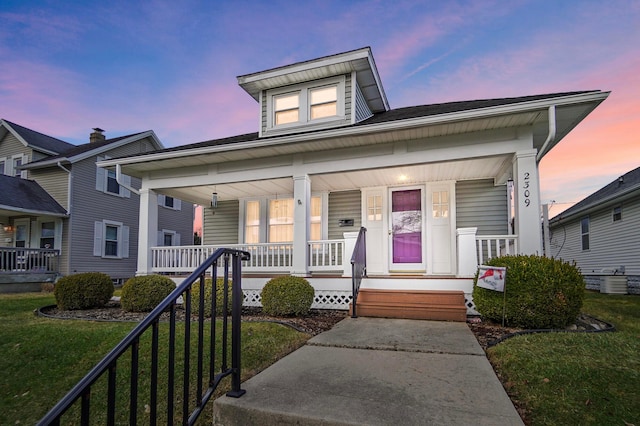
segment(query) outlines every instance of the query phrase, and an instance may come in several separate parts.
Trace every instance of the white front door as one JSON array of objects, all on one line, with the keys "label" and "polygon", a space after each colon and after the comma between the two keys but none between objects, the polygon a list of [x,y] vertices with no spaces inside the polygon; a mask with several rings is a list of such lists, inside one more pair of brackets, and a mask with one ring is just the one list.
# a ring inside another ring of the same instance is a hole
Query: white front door
[{"label": "white front door", "polygon": [[425,241],[426,241],[424,209],[424,187],[414,187],[395,188],[390,190],[389,201],[389,243],[390,271],[415,272],[425,272],[426,265]]},{"label": "white front door", "polygon": [[430,255],[428,265],[429,273],[438,275],[455,273],[454,268],[454,235],[452,232],[452,223],[454,212],[453,193],[453,185],[448,183],[442,184],[433,184],[428,187],[427,205],[428,213],[429,244],[428,245]]},{"label": "white front door", "polygon": [[16,219],[14,222],[15,227],[14,234],[14,246],[19,247],[26,248],[31,246],[30,241],[30,219]]}]

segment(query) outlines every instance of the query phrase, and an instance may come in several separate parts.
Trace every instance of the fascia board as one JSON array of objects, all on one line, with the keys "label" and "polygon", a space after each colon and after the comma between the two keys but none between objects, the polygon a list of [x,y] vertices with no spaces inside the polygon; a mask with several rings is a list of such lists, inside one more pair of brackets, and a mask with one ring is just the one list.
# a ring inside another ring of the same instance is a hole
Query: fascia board
[{"label": "fascia board", "polygon": [[520,103],[423,117],[337,129],[332,129],[320,132],[282,136],[222,146],[210,146],[178,151],[152,153],[138,157],[126,157],[101,161],[97,166],[102,167],[111,167],[117,164],[126,165],[140,162],[155,161],[198,155],[257,148],[294,143],[306,142],[334,137],[344,137],[417,127],[484,118],[513,113],[519,113],[540,110],[545,110],[552,105],[567,105],[576,103],[595,102],[601,102],[608,96],[609,92],[595,92],[591,93],[532,101]]}]

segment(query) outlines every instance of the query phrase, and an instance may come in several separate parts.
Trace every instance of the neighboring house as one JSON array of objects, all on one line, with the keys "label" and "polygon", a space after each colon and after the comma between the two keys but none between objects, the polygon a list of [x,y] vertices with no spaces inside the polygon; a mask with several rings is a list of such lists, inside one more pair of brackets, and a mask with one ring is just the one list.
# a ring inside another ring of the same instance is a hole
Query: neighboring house
[{"label": "neighboring house", "polygon": [[[315,307],[345,307],[351,299],[350,260],[358,230],[366,227],[367,274],[362,287],[383,289],[462,290],[466,295],[468,308],[472,308],[471,294],[477,265],[498,252],[542,253],[538,165],[541,159],[608,96],[608,92],[589,91],[446,103],[391,109],[369,47],[237,77],[239,85],[258,103],[259,132],[101,161],[98,165],[142,179],[140,215],[150,218],[146,237],[141,232],[138,273],[189,272],[216,246],[238,247],[253,254],[242,270],[246,304],[259,304],[259,290],[274,273],[306,276],[316,289]],[[152,235],[157,194],[171,195],[203,206],[203,247],[157,248]]]},{"label": "neighboring house", "polygon": [[623,175],[550,220],[550,246],[549,255],[569,261],[575,261],[586,279],[588,288],[599,289],[606,275],[627,275],[629,293],[640,294],[640,167]]},{"label": "neighboring house", "polygon": [[[114,172],[95,167],[97,161],[113,157],[154,151],[164,148],[152,130],[106,140],[102,130],[97,129],[91,134],[89,143],[76,146],[31,130],[5,120],[0,120],[0,238],[0,282],[32,281],[42,278],[32,275],[38,268],[41,272],[54,268],[62,275],[96,271],[108,273],[117,283],[135,275],[139,221],[139,197],[135,192],[140,188],[141,180],[122,175],[118,184]],[[193,205],[166,196],[160,199],[161,207],[156,232],[156,245],[191,244],[193,239]],[[57,264],[43,267],[44,260],[29,263],[24,260],[35,256]]]}]

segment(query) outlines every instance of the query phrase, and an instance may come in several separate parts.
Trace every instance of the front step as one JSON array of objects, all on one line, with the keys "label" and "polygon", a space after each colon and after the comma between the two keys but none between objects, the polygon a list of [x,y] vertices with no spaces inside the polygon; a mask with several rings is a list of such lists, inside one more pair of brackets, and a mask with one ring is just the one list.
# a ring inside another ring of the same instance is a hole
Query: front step
[{"label": "front step", "polygon": [[[357,315],[365,317],[377,317],[431,320],[458,321],[462,322],[466,321],[467,310],[465,304],[464,292],[460,291],[422,290],[392,290],[360,289],[357,300]],[[352,306],[349,313],[352,314]]]}]

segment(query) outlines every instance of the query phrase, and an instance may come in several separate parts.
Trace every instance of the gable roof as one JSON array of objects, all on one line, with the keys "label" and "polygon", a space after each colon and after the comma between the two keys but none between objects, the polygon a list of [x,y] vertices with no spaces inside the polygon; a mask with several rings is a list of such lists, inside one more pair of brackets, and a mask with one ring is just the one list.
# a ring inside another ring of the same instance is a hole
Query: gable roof
[{"label": "gable roof", "polygon": [[107,151],[126,144],[149,137],[152,139],[156,149],[164,147],[152,130],[146,131],[104,140],[104,141],[86,143],[81,145],[74,146],[60,154],[42,159],[22,166],[22,169],[35,169],[55,165],[58,163],[74,163],[89,157],[103,153]]},{"label": "gable roof", "polygon": [[0,119],[0,126],[4,126],[16,136],[20,141],[33,149],[49,154],[59,154],[75,146],[69,143],[38,132],[16,124],[4,119]]},{"label": "gable roof", "polygon": [[0,187],[3,189],[0,192],[0,210],[8,210],[14,212],[45,214],[62,217],[67,215],[67,211],[37,183],[34,181],[0,174]]},{"label": "gable roof", "polygon": [[550,225],[573,218],[578,215],[584,215],[597,208],[600,208],[615,204],[635,195],[640,195],[640,167],[626,173],[597,191],[588,196],[568,209],[564,211],[550,220]]}]

